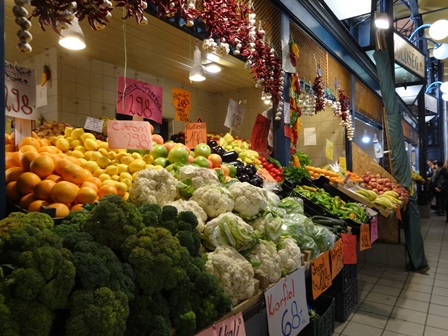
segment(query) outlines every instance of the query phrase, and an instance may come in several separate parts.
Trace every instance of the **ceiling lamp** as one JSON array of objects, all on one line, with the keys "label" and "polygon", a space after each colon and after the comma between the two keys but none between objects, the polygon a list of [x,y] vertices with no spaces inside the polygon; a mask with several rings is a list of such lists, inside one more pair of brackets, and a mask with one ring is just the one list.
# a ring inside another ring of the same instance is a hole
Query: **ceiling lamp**
[{"label": "ceiling lamp", "polygon": [[211,73],[218,73],[223,69],[217,64],[213,63],[209,63],[204,66],[206,72]]},{"label": "ceiling lamp", "polygon": [[427,86],[425,93],[429,93],[429,92],[432,87],[433,86],[437,84],[441,84],[439,90],[443,93],[448,94],[448,81],[444,82],[438,81],[436,81]]},{"label": "ceiling lamp", "polygon": [[361,139],[362,142],[366,144],[370,143],[371,139],[367,132],[367,129],[364,129],[364,134],[362,138]]},{"label": "ceiling lamp", "polygon": [[434,47],[433,51],[433,55],[436,59],[441,60],[448,58],[448,44],[444,43],[440,43],[442,44],[435,44]]},{"label": "ceiling lamp", "polygon": [[193,56],[194,61],[193,65],[190,71],[189,78],[190,81],[197,81],[195,82],[204,81],[206,78],[204,72],[204,68],[202,64],[201,63],[201,52],[197,44],[196,44],[194,52],[194,58]]},{"label": "ceiling lamp", "polygon": [[375,12],[375,26],[379,29],[389,29],[390,26],[389,19],[386,13],[382,12]]},{"label": "ceiling lamp", "polygon": [[59,38],[59,45],[65,48],[72,50],[78,50],[85,49],[86,45],[83,32],[79,24],[77,17],[74,17],[71,22],[71,24],[67,25],[66,29],[61,30],[61,34]]},{"label": "ceiling lamp", "polygon": [[444,101],[448,101],[448,93],[444,93],[442,96],[442,98]]},{"label": "ceiling lamp", "polygon": [[431,38],[437,40],[441,40],[447,37],[448,35],[448,20],[438,20],[431,25],[429,29],[429,34]]}]

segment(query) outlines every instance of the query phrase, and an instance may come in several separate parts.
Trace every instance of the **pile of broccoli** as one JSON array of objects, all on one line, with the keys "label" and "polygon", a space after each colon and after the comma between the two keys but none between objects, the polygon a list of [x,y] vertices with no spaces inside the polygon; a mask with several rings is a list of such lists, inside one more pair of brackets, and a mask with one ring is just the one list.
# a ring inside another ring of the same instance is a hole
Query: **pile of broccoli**
[{"label": "pile of broccoli", "polygon": [[193,335],[199,330],[207,326],[231,309],[231,302],[214,276],[206,272],[204,259],[200,251],[201,242],[197,219],[191,211],[179,212],[175,207],[167,205],[147,204],[137,207],[115,195],[107,195],[99,200],[91,209],[71,212],[60,225],[55,225],[49,216],[39,213],[13,213],[0,222],[0,335],[10,336],[29,335],[65,335],[70,336],[87,335],[91,336],[108,335],[171,335],[174,329],[179,336]]}]

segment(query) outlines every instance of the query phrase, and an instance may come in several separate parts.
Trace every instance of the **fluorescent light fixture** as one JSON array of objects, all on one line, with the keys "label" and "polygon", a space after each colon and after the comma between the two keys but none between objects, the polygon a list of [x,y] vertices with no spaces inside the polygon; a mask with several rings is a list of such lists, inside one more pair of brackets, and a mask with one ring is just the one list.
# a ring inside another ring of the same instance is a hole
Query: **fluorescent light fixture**
[{"label": "fluorescent light fixture", "polygon": [[437,40],[441,40],[447,37],[448,35],[448,20],[439,20],[435,22],[429,27],[429,34],[432,39]]},{"label": "fluorescent light fixture", "polygon": [[444,43],[440,43],[442,44],[435,44],[434,47],[433,51],[433,55],[436,59],[441,60],[448,58],[448,44]]},{"label": "fluorescent light fixture", "polygon": [[79,24],[77,17],[74,17],[71,22],[71,24],[68,24],[66,29],[61,30],[61,35],[59,39],[59,45],[65,48],[72,50],[78,50],[85,49],[86,45],[83,32]]},{"label": "fluorescent light fixture", "polygon": [[204,67],[206,72],[211,73],[219,73],[222,69],[219,65],[214,63],[209,63],[211,64],[206,64]]},{"label": "fluorescent light fixture", "polygon": [[370,143],[371,139],[367,132],[367,129],[364,129],[364,134],[362,138],[361,139],[362,142],[366,144]]},{"label": "fluorescent light fixture", "polygon": [[204,73],[204,68],[202,64],[201,63],[201,52],[198,46],[198,45],[195,46],[194,55],[194,63],[190,71],[189,78],[190,81],[197,81],[195,82],[203,81],[206,79]]},{"label": "fluorescent light fixture", "polygon": [[386,13],[382,12],[375,12],[375,26],[379,29],[389,29],[390,25],[389,19]]}]

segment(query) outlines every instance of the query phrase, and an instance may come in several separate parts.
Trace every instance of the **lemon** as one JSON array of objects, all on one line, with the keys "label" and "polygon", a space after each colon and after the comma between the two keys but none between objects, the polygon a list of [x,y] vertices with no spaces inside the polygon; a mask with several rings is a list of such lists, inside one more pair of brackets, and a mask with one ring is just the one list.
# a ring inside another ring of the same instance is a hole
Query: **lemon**
[{"label": "lemon", "polygon": [[80,165],[83,167],[83,168],[88,170],[92,173],[99,169],[97,162],[93,161],[87,161]]},{"label": "lemon", "polygon": [[94,178],[95,177],[99,177],[100,175],[104,174],[104,169],[100,168],[96,169],[93,173]]},{"label": "lemon", "polygon": [[136,159],[128,165],[128,168],[131,173],[137,172],[141,170],[145,169],[146,163],[143,159]]},{"label": "lemon", "polygon": [[128,170],[128,166],[125,164],[121,164],[121,163],[117,165],[118,173],[119,174],[125,172],[129,171]]},{"label": "lemon", "polygon": [[143,159],[146,163],[150,164],[153,163],[154,159],[153,155],[149,154],[145,154],[143,157]]},{"label": "lemon", "polygon": [[103,142],[105,141],[98,140],[97,142],[99,146],[99,148],[109,149],[109,147],[108,142]]},{"label": "lemon", "polygon": [[66,137],[70,137],[73,130],[73,127],[66,126],[64,130],[64,136]]},{"label": "lemon", "polygon": [[117,154],[115,152],[111,151],[109,151],[107,155],[108,158],[112,160],[114,160]]},{"label": "lemon", "polygon": [[70,135],[74,140],[79,140],[82,134],[83,136],[84,132],[83,128],[76,128],[74,129],[73,129]]},{"label": "lemon", "polygon": [[85,133],[81,135],[80,138],[81,141],[84,142],[87,140],[85,139],[91,139],[96,140],[95,136],[91,133]]},{"label": "lemon", "polygon": [[132,174],[132,180],[135,180],[138,174],[138,172],[136,172]]},{"label": "lemon", "polygon": [[83,158],[84,160],[84,153],[78,150],[74,150],[72,151],[71,151],[70,155],[79,159],[79,158]]},{"label": "lemon", "polygon": [[98,176],[98,177],[101,181],[105,182],[103,181],[110,180],[112,182],[113,182],[115,181],[111,180],[111,176],[108,174],[104,173]]},{"label": "lemon", "polygon": [[127,191],[122,197],[123,200],[126,201],[129,199],[129,194]]},{"label": "lemon", "polygon": [[62,138],[58,138],[55,143],[55,146],[62,151],[65,152],[69,149],[70,149],[70,143],[67,139],[60,137]]},{"label": "lemon", "polygon": [[105,172],[110,175],[118,175],[118,170],[117,166],[111,165],[110,165],[105,168]]},{"label": "lemon", "polygon": [[132,184],[132,177],[131,175],[131,179],[123,179],[121,182],[127,185],[128,188],[130,188]]},{"label": "lemon", "polygon": [[153,164],[149,164],[149,163],[145,165],[145,168],[154,168],[154,165]]},{"label": "lemon", "polygon": [[127,156],[123,156],[120,160],[121,163],[123,164],[127,164],[129,166],[134,160],[135,159],[131,156],[129,155],[125,155]]},{"label": "lemon", "polygon": [[104,169],[110,165],[110,159],[105,156],[100,156],[102,157],[98,158],[97,162],[100,167]]},{"label": "lemon", "polygon": [[87,162],[88,162],[86,159],[82,158],[78,158],[79,162],[81,166]]},{"label": "lemon", "polygon": [[107,156],[108,152],[108,150],[104,148],[98,148],[98,152],[100,152],[103,156]]},{"label": "lemon", "polygon": [[[115,185],[116,181],[114,181],[111,179],[105,179],[104,181],[103,179],[101,185],[104,186],[102,185],[107,185],[112,184],[110,185]],[[106,175],[105,173],[104,175]]]},{"label": "lemon", "polygon": [[96,151],[92,152],[90,159],[92,161],[96,161],[103,156],[100,152]]},{"label": "lemon", "polygon": [[117,190],[117,194],[120,196],[122,196],[127,192],[128,188],[127,184],[123,182],[117,182],[116,181],[115,186]]},{"label": "lemon", "polygon": [[86,148],[83,146],[76,146],[74,149],[74,150],[79,151],[83,153],[87,152],[86,151]]},{"label": "lemon", "polygon": [[88,150],[84,152],[84,157],[86,160],[90,160],[92,155],[93,151],[88,151]]},{"label": "lemon", "polygon": [[117,159],[119,162],[124,156],[128,156],[128,153],[124,152],[120,152],[116,154],[115,159]]},{"label": "lemon", "polygon": [[141,154],[137,152],[133,152],[131,155],[133,158],[138,159],[142,159],[142,155]]},{"label": "lemon", "polygon": [[115,181],[120,181],[120,179],[119,175],[111,175],[111,179]]},{"label": "lemon", "polygon": [[80,141],[82,140],[73,140],[70,142],[70,146],[73,150],[74,149],[76,148],[74,147],[81,146],[84,144]]},{"label": "lemon", "polygon": [[123,172],[119,174],[121,182],[122,181],[124,181],[122,180],[128,179],[132,181],[132,179],[133,179],[131,174],[126,172]]},{"label": "lemon", "polygon": [[84,140],[84,145],[87,150],[95,151],[98,150],[99,147],[95,139],[88,138]]}]

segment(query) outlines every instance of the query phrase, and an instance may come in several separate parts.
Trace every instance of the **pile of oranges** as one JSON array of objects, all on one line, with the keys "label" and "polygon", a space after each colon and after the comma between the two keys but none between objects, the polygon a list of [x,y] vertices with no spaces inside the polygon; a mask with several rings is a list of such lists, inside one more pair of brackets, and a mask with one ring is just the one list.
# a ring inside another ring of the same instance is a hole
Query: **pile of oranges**
[{"label": "pile of oranges", "polygon": [[56,217],[64,217],[72,210],[79,210],[84,204],[93,202],[107,194],[116,193],[125,199],[129,196],[127,191],[119,191],[113,183],[108,183],[93,175],[91,171],[82,167],[81,161],[76,157],[65,154],[57,147],[52,145],[48,139],[40,139],[35,135],[23,138],[16,147],[12,135],[5,134],[6,152],[5,158],[6,168],[5,174],[7,198],[24,209],[30,211],[40,211],[41,205],[56,208]]}]

